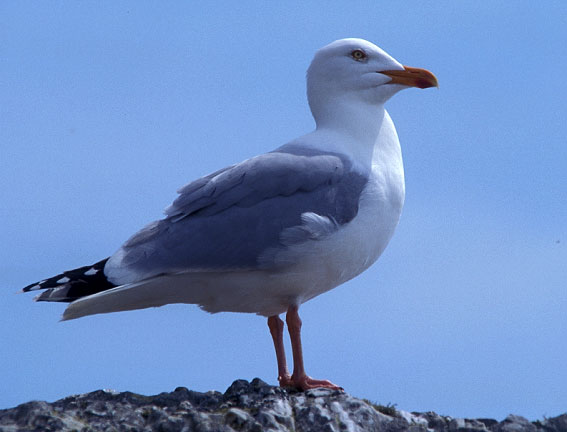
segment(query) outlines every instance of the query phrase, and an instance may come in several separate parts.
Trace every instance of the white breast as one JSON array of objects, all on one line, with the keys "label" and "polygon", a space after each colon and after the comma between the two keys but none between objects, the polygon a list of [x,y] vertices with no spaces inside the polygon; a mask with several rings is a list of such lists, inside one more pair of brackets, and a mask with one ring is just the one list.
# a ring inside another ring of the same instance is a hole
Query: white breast
[{"label": "white breast", "polygon": [[289,250],[289,254],[306,257],[290,271],[273,276],[276,298],[281,296],[289,302],[302,303],[355,277],[375,262],[385,249],[393,234],[400,218],[405,196],[405,187],[402,157],[398,137],[391,119],[386,112],[383,124],[378,137],[373,156],[371,173],[367,184],[361,195],[357,216],[326,239],[307,242]]}]

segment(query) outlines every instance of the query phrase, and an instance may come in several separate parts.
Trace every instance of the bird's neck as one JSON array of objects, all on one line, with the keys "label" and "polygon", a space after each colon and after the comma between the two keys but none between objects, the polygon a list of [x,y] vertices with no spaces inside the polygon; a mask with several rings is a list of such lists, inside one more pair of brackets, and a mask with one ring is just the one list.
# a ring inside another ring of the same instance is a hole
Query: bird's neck
[{"label": "bird's neck", "polygon": [[317,127],[315,132],[319,137],[318,141],[328,150],[333,150],[350,155],[356,163],[367,169],[371,168],[373,156],[379,133],[385,118],[385,111],[383,105],[352,103],[348,101],[341,101],[326,105],[330,109],[318,110],[314,115]]}]

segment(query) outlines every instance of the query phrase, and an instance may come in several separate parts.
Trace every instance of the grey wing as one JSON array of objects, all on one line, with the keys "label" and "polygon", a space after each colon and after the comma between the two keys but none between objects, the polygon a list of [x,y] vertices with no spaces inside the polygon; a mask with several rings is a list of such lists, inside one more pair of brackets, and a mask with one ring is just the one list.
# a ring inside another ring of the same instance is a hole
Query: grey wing
[{"label": "grey wing", "polygon": [[265,199],[277,196],[289,196],[297,192],[310,192],[325,183],[337,183],[344,174],[344,163],[338,156],[317,154],[309,156],[278,152],[273,152],[249,159],[241,163],[219,171],[208,176],[188,184],[179,190],[180,195],[166,211],[167,216],[177,221],[193,214],[197,213],[201,215],[214,215],[234,205],[241,207],[251,207]]},{"label": "grey wing", "polygon": [[112,282],[119,284],[129,283],[161,274],[189,271],[251,270],[269,267],[274,264],[266,255],[266,251],[273,251],[310,239],[315,239],[327,234],[357,216],[359,196],[368,179],[353,170],[349,161],[337,154],[285,152],[279,151],[258,156],[190,183],[179,190],[180,195],[166,211],[167,218],[152,223],[129,239],[110,259],[105,268],[105,273]]}]

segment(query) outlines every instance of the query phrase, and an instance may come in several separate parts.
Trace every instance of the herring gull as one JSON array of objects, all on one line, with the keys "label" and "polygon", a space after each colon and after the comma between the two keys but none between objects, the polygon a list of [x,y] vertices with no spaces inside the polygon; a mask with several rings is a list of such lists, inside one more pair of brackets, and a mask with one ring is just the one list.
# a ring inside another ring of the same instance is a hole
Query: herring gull
[{"label": "herring gull", "polygon": [[[69,320],[89,315],[161,306],[172,303],[196,304],[211,313],[225,311],[255,313],[266,317],[276,352],[279,384],[304,390],[317,387],[340,388],[329,381],[313,379],[304,370],[300,333],[301,325],[298,310],[301,304],[357,276],[377,260],[390,240],[398,223],[404,201],[405,189],[401,149],[394,125],[384,107],[385,102],[400,90],[411,87],[425,88],[437,86],[436,76],[426,70],[404,66],[374,44],[361,39],[348,38],[336,41],[317,51],[307,73],[307,97],[317,129],[274,150],[220,170],[192,182],[179,189],[178,196],[165,212],[165,218],[151,223],[128,239],[113,255],[94,264],[68,271],[25,287],[24,291],[44,290],[35,300],[69,302],[62,319]],[[283,341],[284,322],[278,316],[284,312],[286,316],[293,354],[293,374],[288,371]]]}]

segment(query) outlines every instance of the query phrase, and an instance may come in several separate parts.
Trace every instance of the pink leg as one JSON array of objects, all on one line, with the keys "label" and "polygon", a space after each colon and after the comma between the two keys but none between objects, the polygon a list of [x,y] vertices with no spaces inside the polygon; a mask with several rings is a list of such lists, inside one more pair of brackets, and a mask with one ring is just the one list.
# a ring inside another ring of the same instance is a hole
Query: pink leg
[{"label": "pink leg", "polygon": [[[301,336],[300,334],[302,323],[298,313],[298,306],[289,306],[286,316],[286,320],[291,340],[292,350],[293,354],[294,368],[290,381],[291,385],[301,390],[305,390],[313,388],[323,387],[333,389],[338,389],[342,390],[343,389],[327,380],[316,380],[306,375],[304,367],[302,351]],[[282,346],[282,354],[283,352],[283,344]]]},{"label": "pink leg", "polygon": [[276,353],[278,368],[278,381],[281,387],[292,386],[291,378],[287,366],[283,338],[283,334],[284,322],[276,315],[268,317],[268,325],[273,341]]}]

